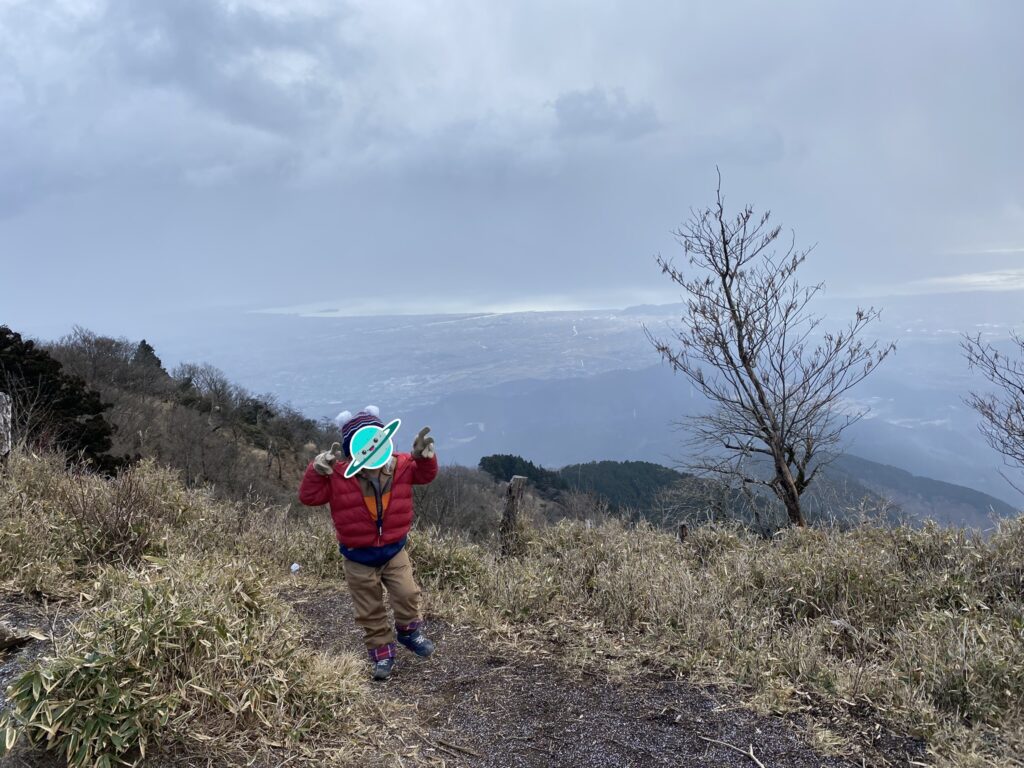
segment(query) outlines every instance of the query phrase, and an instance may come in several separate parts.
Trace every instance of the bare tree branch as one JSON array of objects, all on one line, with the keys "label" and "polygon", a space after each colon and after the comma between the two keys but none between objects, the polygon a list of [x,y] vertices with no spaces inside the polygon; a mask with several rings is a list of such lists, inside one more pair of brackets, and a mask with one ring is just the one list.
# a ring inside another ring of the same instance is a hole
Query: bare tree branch
[{"label": "bare tree branch", "polygon": [[[1010,342],[1015,348],[1013,357],[1002,353],[991,344],[982,340],[980,334],[973,336],[964,335],[961,345],[971,368],[980,372],[997,391],[990,393],[972,392],[965,400],[981,417],[979,428],[989,445],[1002,455],[1005,465],[1013,470],[1024,470],[1024,336],[1012,332]],[[1017,490],[1024,494],[1024,490],[1003,473],[1003,477]]]},{"label": "bare tree branch", "polygon": [[[824,286],[802,287],[795,276],[811,250],[797,250],[793,236],[781,252],[776,250],[782,228],[770,225],[770,212],[757,216],[749,205],[733,218],[726,215],[720,179],[714,205],[702,210],[691,210],[691,219],[675,232],[689,264],[685,270],[659,255],[656,263],[683,290],[687,301],[680,328],[672,328],[670,340],[657,339],[645,326],[645,334],[664,359],[714,406],[709,413],[691,418],[693,446],[702,450],[693,467],[708,473],[769,488],[785,506],[791,524],[805,524],[799,498],[814,479],[829,449],[839,442],[842,432],[861,416],[841,409],[843,397],[863,380],[895,349],[895,345],[861,341],[863,330],[880,316],[875,308],[859,309],[845,329],[821,332],[823,318],[813,315],[808,307]],[[758,455],[769,458],[772,476],[765,480],[747,460]]]}]

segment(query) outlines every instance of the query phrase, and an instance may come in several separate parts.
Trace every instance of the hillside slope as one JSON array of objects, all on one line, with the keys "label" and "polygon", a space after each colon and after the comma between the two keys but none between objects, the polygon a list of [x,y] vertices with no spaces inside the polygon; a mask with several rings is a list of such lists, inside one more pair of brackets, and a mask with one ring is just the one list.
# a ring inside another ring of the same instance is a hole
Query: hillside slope
[{"label": "hillside slope", "polygon": [[[625,684],[597,666],[588,670],[560,657],[554,645],[516,644],[448,608],[439,588],[429,624],[439,652],[427,662],[403,653],[395,676],[386,684],[371,684],[351,600],[341,584],[339,561],[326,515],[299,519],[268,510],[256,512],[184,488],[170,473],[145,462],[114,481],[65,472],[59,461],[18,455],[0,480],[0,618],[27,642],[0,651],[0,677],[9,698],[0,695],[0,766],[50,768],[66,765],[59,752],[69,751],[73,768],[111,764],[170,766],[334,765],[367,768],[458,765],[512,768],[551,766],[665,766],[690,761],[740,768],[750,760],[729,745],[742,744],[760,758],[795,768],[849,768],[854,763],[816,751],[801,724],[745,710],[737,693],[644,672]],[[61,531],[82,515],[109,524],[102,536],[69,542]],[[424,566],[437,570],[429,533],[419,532]],[[116,505],[130,498],[136,516],[121,528]],[[294,559],[304,567],[296,577],[285,564]],[[49,503],[72,495],[69,506]],[[25,511],[41,510],[28,524]],[[79,752],[82,732],[90,734]]]},{"label": "hillside slope", "polygon": [[[516,453],[548,467],[598,460],[642,460],[673,466],[685,458],[685,431],[674,426],[706,405],[689,386],[664,366],[651,366],[643,369],[606,372],[584,378],[553,380],[519,379],[488,387],[452,392],[437,390],[434,403],[404,410],[403,419],[432,424],[446,459],[473,467],[481,456],[496,453]],[[942,477],[945,481],[973,488],[1013,504],[1023,501],[997,472],[999,460],[978,434],[975,419],[963,409],[950,411],[947,394],[910,386],[901,380],[888,380],[883,369],[877,376],[885,381],[884,392],[872,392],[869,379],[857,403],[871,408],[870,416],[854,425],[847,434],[846,450],[923,476]]]},{"label": "hillside slope", "polygon": [[970,526],[983,529],[991,527],[993,519],[1014,517],[1019,511],[1000,499],[964,486],[915,475],[901,469],[872,461],[850,454],[843,454],[827,469],[833,480],[855,483],[892,502],[911,518],[918,520],[930,519],[943,524]]},{"label": "hillside slope", "polygon": [[[505,557],[497,541],[417,529],[408,547],[441,641],[436,661],[407,664],[409,687],[371,688],[347,607],[333,532],[325,510],[297,516],[279,508],[218,500],[205,490],[184,488],[174,474],[145,461],[114,480],[67,471],[58,458],[16,454],[0,482],[0,598],[16,620],[36,612],[36,628],[51,629],[58,639],[48,657],[29,662],[14,682],[0,727],[12,741],[64,749],[86,728],[96,736],[87,753],[138,762],[138,739],[146,738],[147,764],[276,765],[474,765],[601,765],[601,755],[614,755],[613,765],[676,765],[680,755],[745,766],[749,747],[780,765],[828,764],[787,726],[862,765],[1008,766],[1024,741],[1024,639],[1021,626],[1024,523],[1006,522],[987,539],[955,529],[858,526],[849,530],[789,529],[767,539],[731,526],[699,526],[684,542],[641,524],[564,522],[527,529],[522,557]],[[55,615],[75,621],[75,631],[62,634]],[[744,704],[774,716],[757,718],[739,710]],[[492,486],[492,505],[501,503],[501,486]],[[101,698],[116,685],[118,697]]]},{"label": "hillside slope", "polygon": [[[805,498],[810,520],[833,519],[841,522],[856,510],[865,506],[875,509],[891,508],[890,519],[919,523],[929,519],[942,524],[989,529],[995,520],[1017,516],[1017,510],[1000,500],[969,488],[924,477],[849,454],[842,454],[825,467]],[[675,491],[674,500],[677,511],[687,510],[700,516],[700,506],[713,497],[724,503],[745,507],[746,503],[741,496],[714,489],[714,480],[703,480],[653,462],[608,460],[566,465],[556,473],[572,490],[592,493],[604,499],[614,509],[631,511],[648,520],[655,520],[664,506],[664,494]]]}]

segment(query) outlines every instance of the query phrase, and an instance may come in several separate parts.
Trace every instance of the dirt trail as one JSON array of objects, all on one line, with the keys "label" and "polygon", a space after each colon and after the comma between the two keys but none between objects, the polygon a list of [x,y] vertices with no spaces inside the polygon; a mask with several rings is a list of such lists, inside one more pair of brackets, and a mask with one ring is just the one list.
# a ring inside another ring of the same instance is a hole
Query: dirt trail
[{"label": "dirt trail", "polygon": [[[401,648],[393,679],[379,684],[382,695],[415,707],[424,732],[436,753],[453,766],[509,768],[693,766],[757,768],[758,762],[728,747],[701,738],[717,740],[747,750],[752,744],[755,756],[765,768],[845,768],[854,764],[815,753],[786,719],[760,716],[736,707],[713,690],[675,681],[639,680],[623,686],[562,668],[552,661],[494,655],[469,631],[433,618],[428,630],[438,649],[430,660],[421,660]],[[282,594],[304,620],[306,640],[323,651],[364,653],[361,630],[354,623],[350,598],[344,589],[296,589]]]},{"label": "dirt trail", "polygon": [[[645,768],[649,766],[749,768],[851,768],[855,763],[819,754],[807,744],[795,725],[783,718],[759,716],[741,708],[724,692],[683,682],[644,677],[624,684],[560,667],[555,659],[494,653],[471,630],[432,617],[428,629],[438,648],[431,660],[420,660],[402,648],[392,680],[374,684],[383,696],[414,708],[421,732],[406,739],[411,743],[422,739],[422,752],[445,766],[473,768]],[[310,646],[323,651],[364,653],[361,630],[354,624],[351,600],[345,589],[291,587],[280,594],[300,616],[304,636]],[[0,597],[0,616],[16,626],[48,629],[56,621],[58,634],[66,629],[67,616],[20,599]],[[33,641],[16,654],[0,654],[0,690],[50,647],[48,641]],[[23,751],[0,760],[0,768],[51,768],[64,762],[43,752]],[[747,750],[752,744],[756,760],[715,741]]]}]

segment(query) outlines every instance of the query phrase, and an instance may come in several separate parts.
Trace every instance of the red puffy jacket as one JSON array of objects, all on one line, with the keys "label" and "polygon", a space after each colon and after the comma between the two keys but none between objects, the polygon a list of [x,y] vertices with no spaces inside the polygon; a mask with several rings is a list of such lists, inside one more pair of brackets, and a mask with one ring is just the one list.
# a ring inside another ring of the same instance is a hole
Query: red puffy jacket
[{"label": "red puffy jacket", "polygon": [[348,462],[335,464],[334,473],[325,477],[316,472],[311,462],[307,469],[299,490],[299,501],[306,506],[318,506],[329,503],[338,541],[348,549],[382,546],[397,542],[407,535],[413,521],[413,485],[430,483],[438,473],[437,458],[415,460],[409,453],[395,454],[395,462],[390,491],[383,496],[383,529],[378,532],[376,502],[372,492],[366,497],[357,476],[345,479],[344,472]]}]

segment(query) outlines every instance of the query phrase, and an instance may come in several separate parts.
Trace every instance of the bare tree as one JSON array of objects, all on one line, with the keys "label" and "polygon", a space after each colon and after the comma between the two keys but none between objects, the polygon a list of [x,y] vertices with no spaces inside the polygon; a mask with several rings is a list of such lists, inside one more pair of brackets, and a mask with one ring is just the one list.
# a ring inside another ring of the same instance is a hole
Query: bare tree
[{"label": "bare tree", "polygon": [[[810,250],[797,250],[792,242],[779,254],[774,250],[782,228],[769,225],[769,211],[757,218],[749,205],[734,217],[726,216],[720,182],[714,207],[691,211],[691,219],[675,233],[690,264],[686,274],[660,255],[656,258],[664,273],[685,290],[686,305],[680,329],[672,329],[672,341],[657,339],[645,328],[649,340],[676,371],[683,374],[713,405],[707,414],[692,417],[694,447],[701,450],[691,467],[746,486],[761,486],[770,490],[785,506],[790,524],[805,525],[801,497],[844,430],[860,416],[842,404],[844,395],[866,377],[895,349],[895,345],[862,342],[862,331],[880,315],[875,309],[859,309],[846,327],[836,332],[822,328],[823,318],[810,313],[809,304],[824,286],[801,287],[795,276]],[[760,471],[767,459],[771,471]]]},{"label": "bare tree", "polygon": [[[991,344],[982,340],[980,335],[964,336],[962,346],[971,369],[980,371],[987,381],[999,390],[994,393],[971,392],[966,402],[982,416],[979,427],[989,445],[1001,454],[1007,466],[1019,470],[1024,470],[1024,336],[1011,332],[1010,342],[1016,347],[1016,357],[1001,353]],[[1016,489],[1024,494],[1024,489],[1017,485],[1004,474],[1004,478]]]}]

